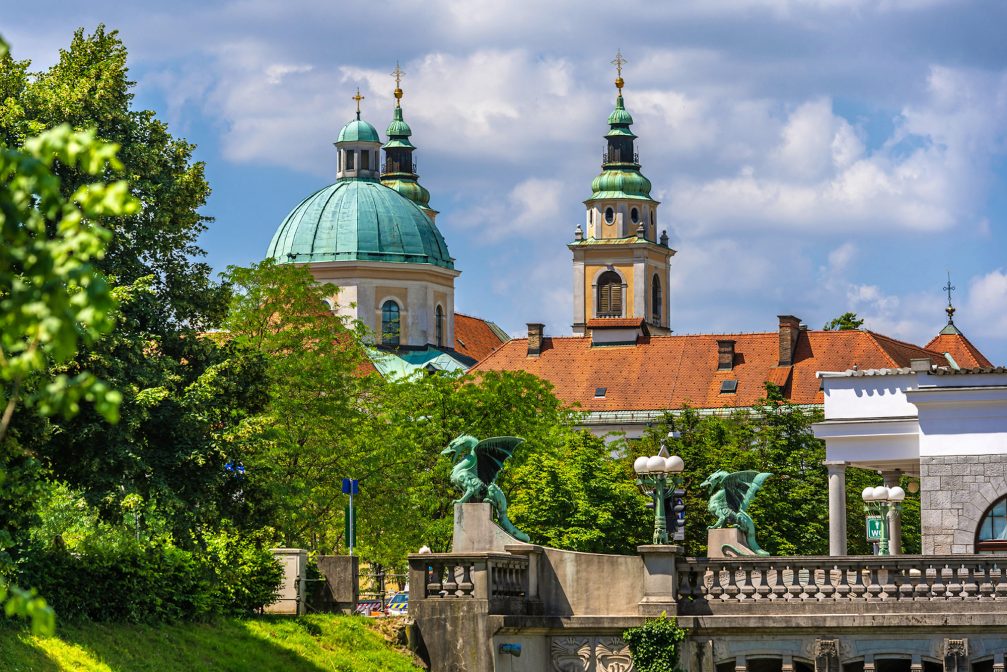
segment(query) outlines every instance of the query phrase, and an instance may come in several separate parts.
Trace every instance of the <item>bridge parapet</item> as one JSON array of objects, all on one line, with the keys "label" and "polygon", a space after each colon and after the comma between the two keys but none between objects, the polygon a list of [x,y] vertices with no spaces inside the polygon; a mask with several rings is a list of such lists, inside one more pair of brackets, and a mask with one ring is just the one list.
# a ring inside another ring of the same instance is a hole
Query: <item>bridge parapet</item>
[{"label": "bridge parapet", "polygon": [[869,556],[826,557],[817,556],[720,558],[680,558],[677,563],[677,603],[679,615],[688,616],[751,614],[899,613],[955,610],[954,603],[970,610],[972,604],[982,602],[998,612],[1007,613],[1007,559],[995,556],[900,556],[887,557]]}]

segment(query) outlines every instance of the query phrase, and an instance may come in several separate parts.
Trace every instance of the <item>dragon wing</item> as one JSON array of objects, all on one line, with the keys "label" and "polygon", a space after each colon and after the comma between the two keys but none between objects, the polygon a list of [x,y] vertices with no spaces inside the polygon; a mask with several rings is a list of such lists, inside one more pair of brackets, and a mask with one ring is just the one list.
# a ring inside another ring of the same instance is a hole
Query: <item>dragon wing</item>
[{"label": "dragon wing", "polygon": [[480,480],[487,485],[494,482],[502,468],[505,461],[510,458],[517,447],[525,440],[521,438],[503,436],[505,437],[494,437],[484,440],[477,444],[473,450],[477,463],[477,474]]},{"label": "dragon wing", "polygon": [[734,511],[745,511],[762,485],[772,474],[763,472],[761,473],[753,470],[732,473],[725,477],[721,483],[721,487],[725,493],[729,507]]}]

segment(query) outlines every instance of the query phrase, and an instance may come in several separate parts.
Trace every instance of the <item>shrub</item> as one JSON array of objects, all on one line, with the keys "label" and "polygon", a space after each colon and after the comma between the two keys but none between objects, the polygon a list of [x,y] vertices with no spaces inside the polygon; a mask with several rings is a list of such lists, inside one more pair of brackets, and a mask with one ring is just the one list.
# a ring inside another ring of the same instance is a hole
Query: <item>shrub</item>
[{"label": "shrub", "polygon": [[212,575],[213,589],[218,611],[225,614],[244,614],[258,611],[276,599],[283,576],[283,568],[266,547],[267,533],[263,531],[247,536],[224,530],[206,539],[207,548],[203,559]]},{"label": "shrub", "polygon": [[633,656],[634,669],[640,672],[680,672],[678,665],[680,646],[686,635],[686,630],[677,626],[676,618],[668,618],[666,613],[662,612],[661,617],[647,620],[643,625],[625,630],[623,636]]}]

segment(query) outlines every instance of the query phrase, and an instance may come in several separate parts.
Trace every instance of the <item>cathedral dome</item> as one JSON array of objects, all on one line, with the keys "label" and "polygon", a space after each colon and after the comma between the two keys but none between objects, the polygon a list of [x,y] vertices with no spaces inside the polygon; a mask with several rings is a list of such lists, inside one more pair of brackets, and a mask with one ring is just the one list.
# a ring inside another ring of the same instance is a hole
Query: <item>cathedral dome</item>
[{"label": "cathedral dome", "polygon": [[394,190],[377,181],[359,180],[341,180],[312,194],[291,211],[278,228],[267,251],[267,256],[281,263],[297,263],[339,261],[373,261],[426,264],[452,269],[454,265],[443,237],[433,222],[417,205]]},{"label": "cathedral dome", "polygon": [[650,200],[651,181],[636,170],[606,169],[592,181],[592,199],[622,198]]},{"label": "cathedral dome", "polygon": [[348,123],[341,129],[336,142],[380,142],[377,130],[369,123],[358,118],[353,120]]}]

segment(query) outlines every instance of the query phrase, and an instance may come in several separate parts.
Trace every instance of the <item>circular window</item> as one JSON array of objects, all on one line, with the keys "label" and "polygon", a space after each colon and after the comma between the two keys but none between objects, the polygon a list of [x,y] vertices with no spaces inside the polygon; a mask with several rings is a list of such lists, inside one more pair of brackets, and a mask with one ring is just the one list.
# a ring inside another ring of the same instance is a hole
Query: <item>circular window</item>
[{"label": "circular window", "polygon": [[639,214],[638,210],[635,207],[631,209],[631,219],[633,223],[638,223],[639,219]]},{"label": "circular window", "polygon": [[614,212],[612,208],[608,207],[605,211],[605,221],[610,224],[614,221]]}]

